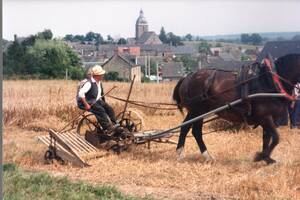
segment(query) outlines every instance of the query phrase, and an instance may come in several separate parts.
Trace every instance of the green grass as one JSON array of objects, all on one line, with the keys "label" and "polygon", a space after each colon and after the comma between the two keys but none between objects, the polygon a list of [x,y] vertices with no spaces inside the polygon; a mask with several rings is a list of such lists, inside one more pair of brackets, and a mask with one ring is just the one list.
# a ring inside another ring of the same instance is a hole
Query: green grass
[{"label": "green grass", "polygon": [[65,177],[63,178],[56,178],[44,173],[34,173],[23,171],[14,164],[4,164],[3,168],[4,174],[4,199],[16,200],[23,199],[33,199],[37,200],[39,199],[43,200],[50,199],[58,199],[63,200],[76,199],[86,199],[117,200],[137,200],[141,199],[146,200],[153,199],[151,198],[139,198],[127,196],[122,194],[113,187],[109,186],[92,186],[88,184],[81,182],[72,182]]}]

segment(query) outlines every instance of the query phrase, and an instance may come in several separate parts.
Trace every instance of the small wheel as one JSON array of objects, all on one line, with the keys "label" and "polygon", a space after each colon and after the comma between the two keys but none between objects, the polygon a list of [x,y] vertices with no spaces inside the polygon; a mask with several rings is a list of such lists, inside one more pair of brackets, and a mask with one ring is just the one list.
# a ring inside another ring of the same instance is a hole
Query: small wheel
[{"label": "small wheel", "polygon": [[94,114],[91,113],[83,117],[79,122],[77,128],[77,133],[82,136],[86,136],[85,135],[87,131],[92,132],[96,132],[100,130],[102,130],[101,126],[99,125],[97,120]]},{"label": "small wheel", "polygon": [[141,131],[144,125],[144,121],[141,115],[137,112],[132,110],[127,110],[124,115],[123,120],[121,120],[122,114],[123,116],[123,112],[122,112],[117,115],[117,119],[122,121],[120,121],[121,128],[122,127],[126,128],[131,132],[136,132]]},{"label": "small wheel", "polygon": [[45,163],[49,164],[53,163],[54,158],[55,160],[55,155],[54,151],[50,148],[45,152],[44,157]]}]

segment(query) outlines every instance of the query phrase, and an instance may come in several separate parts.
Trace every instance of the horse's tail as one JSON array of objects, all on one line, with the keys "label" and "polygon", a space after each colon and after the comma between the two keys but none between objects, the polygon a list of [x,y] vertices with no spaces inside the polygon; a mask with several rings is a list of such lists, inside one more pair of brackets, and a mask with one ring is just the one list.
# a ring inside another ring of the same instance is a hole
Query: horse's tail
[{"label": "horse's tail", "polygon": [[176,101],[177,106],[181,113],[183,113],[183,108],[181,102],[180,94],[179,93],[179,89],[184,79],[184,77],[182,77],[178,82],[175,87],[173,93],[173,100]]}]

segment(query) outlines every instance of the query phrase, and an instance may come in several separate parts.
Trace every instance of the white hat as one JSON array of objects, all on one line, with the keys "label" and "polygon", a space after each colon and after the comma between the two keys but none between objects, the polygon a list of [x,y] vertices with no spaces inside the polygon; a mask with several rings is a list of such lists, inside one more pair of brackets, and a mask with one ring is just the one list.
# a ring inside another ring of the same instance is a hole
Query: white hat
[{"label": "white hat", "polygon": [[90,70],[92,71],[92,75],[101,75],[105,74],[105,70],[103,70],[103,69],[100,65],[96,65]]}]

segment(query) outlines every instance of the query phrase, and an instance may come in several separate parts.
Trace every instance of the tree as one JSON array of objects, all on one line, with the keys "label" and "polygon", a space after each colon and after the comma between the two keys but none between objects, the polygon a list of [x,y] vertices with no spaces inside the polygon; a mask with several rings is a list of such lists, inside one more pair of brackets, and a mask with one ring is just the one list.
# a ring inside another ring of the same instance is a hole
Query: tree
[{"label": "tree", "polygon": [[73,42],[84,42],[85,38],[85,36],[83,35],[75,35],[73,39]]},{"label": "tree", "polygon": [[3,62],[4,74],[10,76],[15,74],[19,74],[24,72],[25,71],[25,65],[24,61],[25,53],[25,48],[20,44],[16,41],[14,41],[8,48],[6,52],[4,52]]},{"label": "tree", "polygon": [[262,38],[258,33],[254,33],[250,35],[248,34],[244,34],[246,33],[242,34],[241,35],[241,42],[246,44],[250,44],[257,45],[262,43]]},{"label": "tree", "polygon": [[168,43],[169,43],[174,46],[183,45],[183,42],[182,44],[181,39],[180,37],[175,35],[174,33],[170,32],[167,34]]},{"label": "tree", "polygon": [[249,34],[244,33],[242,34],[241,35],[241,42],[246,44],[250,42],[251,40],[251,38]]},{"label": "tree", "polygon": [[185,73],[189,73],[193,71],[196,71],[198,68],[198,64],[197,60],[194,59],[190,56],[185,55],[181,57],[181,61],[183,62],[183,65],[185,69]]},{"label": "tree", "polygon": [[62,38],[66,41],[68,41],[73,42],[74,38],[75,37],[71,34],[68,34],[64,36],[66,37]]},{"label": "tree", "polygon": [[23,47],[32,46],[33,46],[37,38],[37,36],[35,35],[31,35],[29,36],[22,41],[21,44]]},{"label": "tree", "polygon": [[53,34],[51,30],[50,29],[46,29],[42,32],[38,32],[37,37],[39,39],[51,40],[53,36]]},{"label": "tree", "polygon": [[256,45],[261,44],[262,40],[262,37],[257,33],[253,33],[251,36],[251,41],[253,45]]},{"label": "tree", "polygon": [[191,41],[192,41],[193,36],[191,34],[187,34],[185,37],[186,40]]},{"label": "tree", "polygon": [[164,44],[168,43],[168,39],[166,33],[164,29],[164,27],[162,27],[160,31],[159,38]]},{"label": "tree", "polygon": [[109,35],[107,35],[107,39],[108,43],[114,43],[114,39]]},{"label": "tree", "polygon": [[95,33],[93,32],[88,32],[85,36],[84,40],[87,41],[94,41],[95,39]]},{"label": "tree", "polygon": [[122,44],[127,44],[127,40],[125,38],[121,38],[119,39],[117,44],[121,45]]},{"label": "tree", "polygon": [[202,54],[208,55],[210,51],[210,45],[211,47],[210,43],[209,45],[207,41],[202,41],[199,45],[198,49],[199,53],[203,53]]},{"label": "tree", "polygon": [[33,35],[26,38],[21,44],[17,41],[13,42],[4,53],[4,73],[7,77],[15,75],[22,77],[26,77],[55,78],[63,78],[65,74],[66,69],[68,69],[70,73],[71,78],[76,78],[83,77],[83,71],[81,67],[81,62],[79,56],[67,45],[60,40],[54,39],[56,40],[48,39],[53,37],[49,33],[46,29],[44,32],[40,32],[33,36]]}]

